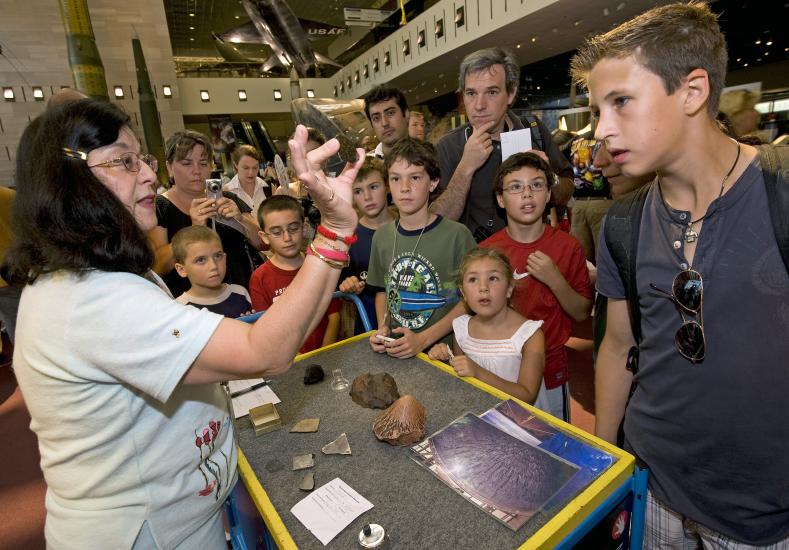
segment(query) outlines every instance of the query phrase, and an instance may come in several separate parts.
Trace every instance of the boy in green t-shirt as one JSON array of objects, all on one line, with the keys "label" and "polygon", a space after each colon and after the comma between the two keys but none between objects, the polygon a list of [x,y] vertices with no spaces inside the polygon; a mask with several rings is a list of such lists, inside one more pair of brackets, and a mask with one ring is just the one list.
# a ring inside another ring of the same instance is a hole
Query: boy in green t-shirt
[{"label": "boy in green t-shirt", "polygon": [[376,290],[376,315],[379,329],[369,338],[372,350],[399,358],[407,358],[415,355],[449,333],[452,327],[452,320],[464,312],[463,304],[459,303],[453,275],[461,259],[467,251],[475,247],[475,241],[465,226],[432,213],[428,209],[430,194],[439,183],[440,171],[432,145],[406,137],[395,144],[387,158],[385,166],[393,199],[400,212],[399,220],[387,224],[377,230],[372,243],[367,285]]}]

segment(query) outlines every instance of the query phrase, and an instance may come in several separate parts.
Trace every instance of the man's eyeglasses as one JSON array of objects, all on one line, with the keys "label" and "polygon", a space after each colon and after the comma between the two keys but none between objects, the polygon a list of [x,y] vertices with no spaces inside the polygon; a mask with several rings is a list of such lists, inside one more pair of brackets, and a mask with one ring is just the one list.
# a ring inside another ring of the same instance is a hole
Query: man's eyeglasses
[{"label": "man's eyeglasses", "polygon": [[527,184],[520,182],[513,182],[507,187],[502,189],[503,191],[513,195],[522,194],[525,190],[527,186],[532,193],[537,193],[545,191],[548,187],[546,183],[542,181],[534,181]]},{"label": "man's eyeglasses", "polygon": [[282,238],[286,232],[290,235],[296,235],[302,230],[303,224],[302,222],[295,222],[288,224],[285,228],[279,227],[274,227],[265,232],[269,235],[278,238]]},{"label": "man's eyeglasses", "polygon": [[[136,173],[140,171],[143,163],[149,166],[153,172],[157,172],[158,168],[158,161],[156,157],[150,154],[146,154],[142,155],[134,152],[126,152],[116,158],[100,163],[92,165],[88,165],[89,168],[98,167],[109,167],[122,165],[128,172]],[[64,154],[68,157],[87,161],[87,153],[66,148],[63,149]]]},{"label": "man's eyeglasses", "polygon": [[[679,273],[673,280],[671,293],[665,291],[650,283],[651,288],[671,298],[673,302],[679,306],[683,323],[675,335],[675,346],[681,355],[692,362],[701,362],[704,358],[706,349],[702,315],[703,281],[700,273],[692,269],[687,269]],[[682,311],[697,315],[698,320],[687,320]]]}]

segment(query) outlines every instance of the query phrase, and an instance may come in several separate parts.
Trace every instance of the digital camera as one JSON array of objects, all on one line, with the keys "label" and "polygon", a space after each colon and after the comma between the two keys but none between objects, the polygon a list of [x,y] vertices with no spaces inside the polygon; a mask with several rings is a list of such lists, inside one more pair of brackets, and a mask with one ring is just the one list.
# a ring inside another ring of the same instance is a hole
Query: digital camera
[{"label": "digital camera", "polygon": [[207,199],[217,200],[222,198],[222,184],[221,179],[207,179],[205,183],[206,195]]}]

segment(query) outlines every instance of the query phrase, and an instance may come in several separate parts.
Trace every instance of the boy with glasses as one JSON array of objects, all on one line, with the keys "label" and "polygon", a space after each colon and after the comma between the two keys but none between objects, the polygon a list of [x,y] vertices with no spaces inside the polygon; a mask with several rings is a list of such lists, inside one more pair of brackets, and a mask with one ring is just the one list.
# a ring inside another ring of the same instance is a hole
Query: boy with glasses
[{"label": "boy with glasses", "polygon": [[226,271],[226,255],[223,250],[221,241],[217,233],[205,226],[191,226],[180,230],[175,234],[172,243],[176,271],[180,276],[189,280],[191,288],[175,299],[180,303],[206,309],[229,318],[235,318],[251,312],[251,299],[246,289],[240,285],[224,283]]},{"label": "boy with glasses", "polygon": [[[781,196],[774,158],[779,151],[739,144],[725,134],[715,120],[727,67],[726,42],[707,4],[693,3],[657,7],[586,43],[572,61],[573,77],[588,87],[592,111],[599,117],[594,137],[606,141],[608,154],[627,177],[657,172],[657,180],[634,194],[624,218],[610,212],[603,229],[619,227],[619,220],[640,220],[614,238],[601,238],[598,259],[598,292],[608,297],[607,326],[596,362],[596,433],[612,443],[624,416],[624,446],[650,469],[645,536],[645,548],[789,548],[789,488],[787,484],[789,428],[789,338],[789,279],[776,238],[784,239],[776,220],[786,225],[786,208],[772,208],[784,202],[767,200],[770,193]],[[632,382],[636,387],[627,405]]]},{"label": "boy with glasses", "polygon": [[590,313],[592,302],[592,291],[583,250],[576,239],[562,231],[544,223],[545,210],[551,195],[549,182],[553,182],[553,171],[546,160],[534,153],[516,153],[502,163],[495,174],[494,187],[497,204],[506,211],[507,226],[482,242],[479,246],[498,249],[508,257],[513,266],[516,285],[511,301],[515,310],[528,319],[542,320],[546,349],[543,388],[549,402],[547,411],[557,417],[569,420],[569,408],[564,398],[562,387],[570,378],[564,345],[569,337],[573,321],[583,321]]},{"label": "boy with glasses", "polygon": [[[249,285],[253,308],[257,311],[266,311],[286,290],[296,276],[304,261],[302,250],[302,242],[304,238],[305,220],[303,209],[295,198],[285,195],[275,195],[263,201],[258,210],[258,222],[261,228],[260,237],[270,247],[271,257],[252,274]],[[302,354],[337,341],[340,323],[340,305],[338,300],[334,299],[316,328],[306,339],[299,351]]]}]

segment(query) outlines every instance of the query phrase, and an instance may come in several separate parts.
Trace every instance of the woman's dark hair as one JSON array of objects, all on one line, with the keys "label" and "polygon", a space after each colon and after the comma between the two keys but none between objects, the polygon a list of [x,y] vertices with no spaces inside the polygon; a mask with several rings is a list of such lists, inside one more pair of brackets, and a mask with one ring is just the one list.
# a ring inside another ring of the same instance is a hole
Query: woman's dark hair
[{"label": "woman's dark hair", "polygon": [[39,275],[60,270],[79,272],[96,270],[142,274],[150,270],[154,257],[144,234],[127,208],[93,173],[84,159],[66,157],[63,148],[86,153],[116,141],[122,128],[129,125],[129,116],[112,104],[88,99],[51,107],[29,124],[23,134],[17,151],[16,174],[17,193],[12,212],[13,243],[0,270],[4,279],[10,283],[24,284],[33,282]]}]

